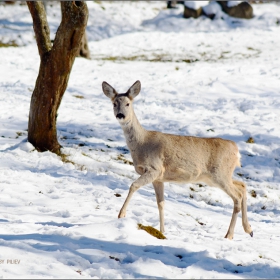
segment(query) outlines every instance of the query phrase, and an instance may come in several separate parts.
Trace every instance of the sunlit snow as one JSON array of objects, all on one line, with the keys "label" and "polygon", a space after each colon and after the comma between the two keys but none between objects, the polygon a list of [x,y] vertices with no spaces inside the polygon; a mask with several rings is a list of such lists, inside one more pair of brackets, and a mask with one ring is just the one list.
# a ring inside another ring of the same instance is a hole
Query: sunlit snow
[{"label": "sunlit snow", "polygon": [[[0,48],[0,179],[0,278],[236,278],[280,278],[280,55],[280,3],[253,4],[254,18],[249,20],[235,19],[224,14],[212,21],[204,16],[197,19],[183,19],[183,4],[176,9],[167,9],[164,1],[151,2],[137,1],[125,2],[98,1],[88,2],[89,16],[87,31],[92,59],[76,58],[68,85],[59,110],[57,121],[58,137],[64,152],[74,164],[62,162],[58,156],[50,152],[38,153],[27,140],[27,131],[30,99],[39,70],[39,57],[30,14],[26,5],[0,5],[0,41],[4,43],[15,42],[19,47]],[[169,183],[165,185],[165,240],[159,240],[137,228],[137,223],[159,228],[158,210],[152,185],[147,185],[135,193],[129,205],[126,218],[117,219],[118,213],[128,192],[129,186],[138,176],[129,163],[132,159],[126,145],[122,130],[114,116],[111,101],[102,93],[101,84],[105,80],[120,92],[124,92],[137,80],[141,80],[142,90],[135,100],[134,107],[138,119],[145,128],[174,134],[224,138],[236,141],[242,156],[242,167],[235,170],[234,178],[246,182],[248,195],[248,219],[254,231],[253,239],[244,232],[239,214],[233,241],[224,238],[230,221],[233,205],[232,200],[220,190],[202,185]],[[47,10],[52,40],[60,21],[60,5],[54,1]],[[246,143],[251,136],[255,143]]]}]

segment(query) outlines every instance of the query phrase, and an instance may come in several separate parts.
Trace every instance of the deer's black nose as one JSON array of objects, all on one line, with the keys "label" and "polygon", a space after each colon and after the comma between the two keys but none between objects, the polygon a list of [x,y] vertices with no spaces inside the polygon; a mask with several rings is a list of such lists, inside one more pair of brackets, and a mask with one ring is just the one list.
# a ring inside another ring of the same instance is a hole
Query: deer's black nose
[{"label": "deer's black nose", "polygon": [[118,113],[116,116],[116,118],[121,119],[123,118],[124,120],[125,116],[121,113]]}]

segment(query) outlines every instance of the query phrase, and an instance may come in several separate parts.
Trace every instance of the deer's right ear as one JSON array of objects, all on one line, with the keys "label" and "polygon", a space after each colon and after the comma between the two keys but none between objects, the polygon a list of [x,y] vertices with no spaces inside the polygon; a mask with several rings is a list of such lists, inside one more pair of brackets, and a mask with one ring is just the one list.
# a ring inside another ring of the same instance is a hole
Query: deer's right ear
[{"label": "deer's right ear", "polygon": [[102,88],[105,95],[112,100],[113,100],[113,99],[117,94],[116,90],[106,82],[104,81],[102,84]]}]

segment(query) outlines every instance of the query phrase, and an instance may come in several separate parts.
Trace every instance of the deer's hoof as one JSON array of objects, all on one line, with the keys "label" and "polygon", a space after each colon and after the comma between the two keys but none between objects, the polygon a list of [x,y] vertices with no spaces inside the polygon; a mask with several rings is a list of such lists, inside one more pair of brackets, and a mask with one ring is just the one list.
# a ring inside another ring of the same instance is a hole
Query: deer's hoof
[{"label": "deer's hoof", "polygon": [[120,212],[118,216],[118,218],[123,218],[127,215],[124,213],[123,213]]},{"label": "deer's hoof", "polygon": [[227,233],[224,238],[226,238],[230,240],[234,239],[233,238],[233,236],[232,236]]}]

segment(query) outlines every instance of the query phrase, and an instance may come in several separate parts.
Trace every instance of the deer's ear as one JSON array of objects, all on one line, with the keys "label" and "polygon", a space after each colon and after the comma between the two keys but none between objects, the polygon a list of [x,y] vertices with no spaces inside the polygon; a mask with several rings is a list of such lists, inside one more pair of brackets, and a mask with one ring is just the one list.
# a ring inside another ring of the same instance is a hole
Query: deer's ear
[{"label": "deer's ear", "polygon": [[104,81],[102,84],[102,88],[105,95],[112,100],[117,94],[116,90],[106,82]]},{"label": "deer's ear", "polygon": [[129,89],[126,94],[131,100],[135,98],[139,93],[141,89],[141,84],[139,80],[135,82]]}]

